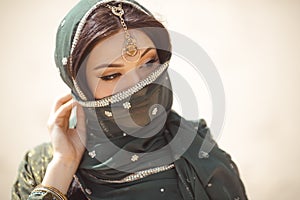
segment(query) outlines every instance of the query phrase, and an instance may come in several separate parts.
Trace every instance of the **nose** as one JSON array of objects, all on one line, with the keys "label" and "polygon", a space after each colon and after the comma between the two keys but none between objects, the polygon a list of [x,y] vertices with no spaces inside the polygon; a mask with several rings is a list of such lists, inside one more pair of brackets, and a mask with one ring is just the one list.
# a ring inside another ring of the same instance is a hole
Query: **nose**
[{"label": "nose", "polygon": [[123,71],[123,75],[119,81],[118,80],[118,85],[117,87],[119,91],[133,86],[138,83],[141,79],[141,78],[138,72],[138,66],[134,66],[128,67],[125,66],[126,70]]},{"label": "nose", "polygon": [[140,77],[137,71],[137,67],[133,67],[124,74],[124,84],[128,86],[128,87],[132,86],[136,84],[140,81]]},{"label": "nose", "polygon": [[139,82],[141,78],[139,73],[138,72],[138,68],[137,66],[135,67],[126,73],[126,76],[128,76],[128,79],[133,83],[131,84],[135,84]]}]

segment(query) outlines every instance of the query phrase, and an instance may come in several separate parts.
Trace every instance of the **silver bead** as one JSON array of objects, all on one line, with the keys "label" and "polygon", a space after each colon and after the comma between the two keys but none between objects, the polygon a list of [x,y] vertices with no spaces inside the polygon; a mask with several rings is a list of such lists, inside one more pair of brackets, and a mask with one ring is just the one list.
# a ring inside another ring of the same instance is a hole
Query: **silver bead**
[{"label": "silver bead", "polygon": [[123,133],[124,138],[126,136],[128,135],[125,133]]},{"label": "silver bead", "polygon": [[62,63],[63,65],[67,65],[68,61],[68,59],[69,58],[65,57],[62,59]]},{"label": "silver bead", "polygon": [[211,187],[213,185],[210,183],[208,183],[207,187]]},{"label": "silver bead", "polygon": [[138,160],[139,158],[139,156],[135,154],[135,156],[134,154],[131,158],[131,161],[134,162]]},{"label": "silver bead", "polygon": [[156,106],[152,111],[152,115],[156,115],[158,111],[158,108]]},{"label": "silver bead", "polygon": [[112,117],[112,112],[108,111],[105,111],[105,115],[108,117]]},{"label": "silver bead", "polygon": [[161,188],[160,191],[163,192],[166,190],[163,188]]},{"label": "silver bead", "polygon": [[199,153],[199,158],[207,158],[205,159],[209,158],[209,154],[207,152],[201,151]]},{"label": "silver bead", "polygon": [[65,23],[65,19],[61,22],[60,26],[63,27]]},{"label": "silver bead", "polygon": [[234,200],[240,200],[240,197],[235,197]]},{"label": "silver bead", "polygon": [[130,102],[125,102],[124,104],[123,102],[123,107],[126,109],[130,109],[131,107],[131,106]]},{"label": "silver bead", "polygon": [[95,158],[96,154],[94,149],[92,152],[89,152],[89,155],[91,158]]}]

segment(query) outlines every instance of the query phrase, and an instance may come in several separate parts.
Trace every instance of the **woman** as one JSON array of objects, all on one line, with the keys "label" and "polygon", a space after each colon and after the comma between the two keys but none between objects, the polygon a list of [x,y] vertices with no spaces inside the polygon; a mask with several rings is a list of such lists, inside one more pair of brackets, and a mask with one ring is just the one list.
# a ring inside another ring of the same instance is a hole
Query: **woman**
[{"label": "woman", "polygon": [[[221,150],[215,145],[211,152],[202,152],[199,158],[199,149],[203,141],[210,133],[203,119],[197,124],[185,120],[171,110],[172,102],[172,90],[167,71],[168,64],[171,57],[171,45],[168,33],[162,24],[155,19],[151,13],[135,1],[82,0],[71,10],[58,27],[55,57],[56,64],[65,83],[71,88],[72,94],[68,94],[58,99],[53,107],[48,126],[52,144],[43,144],[28,152],[20,165],[19,174],[12,190],[12,199],[156,199],[247,199],[244,188],[235,165],[228,154]],[[72,116],[75,109],[77,114],[75,124]]]}]

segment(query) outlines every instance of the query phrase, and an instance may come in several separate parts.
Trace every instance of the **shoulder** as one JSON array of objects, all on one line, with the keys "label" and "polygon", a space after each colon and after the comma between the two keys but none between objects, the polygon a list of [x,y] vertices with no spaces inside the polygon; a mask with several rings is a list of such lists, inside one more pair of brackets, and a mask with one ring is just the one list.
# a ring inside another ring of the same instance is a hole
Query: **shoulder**
[{"label": "shoulder", "polygon": [[227,195],[231,198],[243,199],[247,199],[244,185],[241,179],[240,179],[238,167],[232,159],[229,153],[228,153],[219,147],[213,137],[204,119],[200,119],[199,121],[190,121],[191,125],[197,130],[197,134],[193,142],[190,147],[187,151],[185,155],[187,160],[194,166],[197,173],[200,177],[202,183],[207,187],[206,191],[212,199],[220,199]]},{"label": "shoulder", "polygon": [[181,130],[184,134],[179,145],[183,145],[186,138],[190,138],[190,145],[187,147],[181,146],[182,149],[186,148],[186,150],[179,160],[175,160],[175,165],[184,167],[177,169],[178,173],[185,174],[188,178],[192,174],[196,174],[209,197],[212,199],[224,199],[224,197],[228,197],[228,199],[234,199],[235,197],[239,197],[239,199],[247,199],[244,186],[239,176],[238,168],[231,158],[230,154],[219,148],[211,133],[210,129],[204,119],[194,120],[195,121],[186,120],[177,114],[173,112],[171,118],[173,123],[169,126],[180,126]]},{"label": "shoulder", "polygon": [[[219,147],[212,134],[211,133],[210,129],[207,125],[206,121],[203,119],[198,120],[189,121],[187,120],[185,121],[190,127],[195,129],[196,133],[193,141],[188,149],[187,148],[186,156],[188,156],[195,161],[198,161],[194,163],[196,163],[202,167],[207,167],[206,171],[211,171],[211,173],[215,173],[217,168],[225,168],[235,175],[239,175],[238,170],[236,166],[232,160],[230,154],[225,151]],[[211,175],[208,176],[211,177]]]}]

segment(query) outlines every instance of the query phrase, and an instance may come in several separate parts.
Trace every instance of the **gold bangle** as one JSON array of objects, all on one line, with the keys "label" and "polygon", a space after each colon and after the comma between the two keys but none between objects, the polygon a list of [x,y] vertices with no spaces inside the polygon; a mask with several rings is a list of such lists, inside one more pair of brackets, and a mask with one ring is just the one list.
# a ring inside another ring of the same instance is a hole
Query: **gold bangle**
[{"label": "gold bangle", "polygon": [[55,187],[42,185],[41,184],[37,186],[36,186],[34,190],[35,191],[40,191],[49,192],[54,195],[54,196],[60,200],[67,200],[67,197],[61,192],[56,188]]}]

